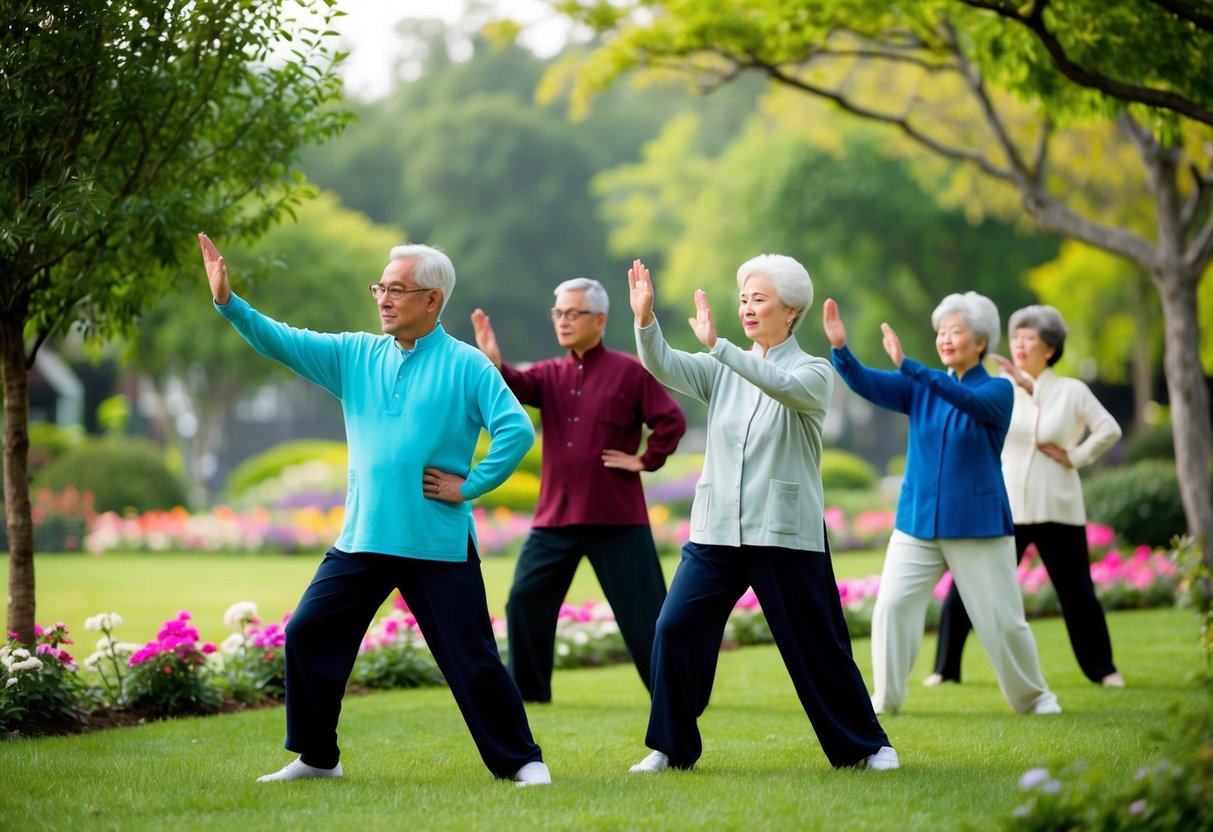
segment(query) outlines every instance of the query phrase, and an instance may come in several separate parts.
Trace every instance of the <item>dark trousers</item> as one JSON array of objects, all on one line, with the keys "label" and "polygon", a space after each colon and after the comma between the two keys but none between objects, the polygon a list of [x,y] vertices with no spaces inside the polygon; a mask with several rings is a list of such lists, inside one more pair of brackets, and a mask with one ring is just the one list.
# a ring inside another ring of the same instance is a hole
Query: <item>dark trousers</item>
[{"label": "dark trousers", "polygon": [[377,610],[395,587],[401,592],[453,694],[483,760],[494,776],[507,779],[526,763],[543,759],[532,737],[522,701],[499,656],[490,621],[478,557],[470,541],[466,562],[442,562],[366,553],[347,553],[330,548],[285,628],[287,749],[298,752],[309,765],[330,768],[338,762],[337,725],[345,688],[363,638]]},{"label": "dark trousers", "polygon": [[[1072,647],[1081,669],[1090,680],[1097,682],[1116,671],[1104,611],[1097,598],[1090,574],[1089,553],[1084,526],[1055,523],[1015,525],[1017,558],[1021,561],[1028,546],[1034,543],[1057,594]],[[971,628],[971,622],[956,585],[952,584],[942,607],[935,671],[945,679],[959,682],[963,648]]]},{"label": "dark trousers", "polygon": [[836,767],[853,766],[890,743],[875,715],[864,680],[855,662],[828,551],[810,552],[774,547],[740,547],[706,546],[688,542],[659,617],[654,650],[652,704],[645,745],[668,755],[672,767],[691,768],[703,752],[697,720],[709,703],[723,632],[730,613],[748,586],[754,589],[805,712],[830,763]]},{"label": "dark trousers", "polygon": [[649,525],[585,525],[533,528],[521,549],[506,609],[509,650],[508,666],[525,701],[550,702],[556,628],[559,613],[583,554],[588,557],[644,684],[651,689],[650,672],[655,624],[666,596],[666,587],[651,530]]}]

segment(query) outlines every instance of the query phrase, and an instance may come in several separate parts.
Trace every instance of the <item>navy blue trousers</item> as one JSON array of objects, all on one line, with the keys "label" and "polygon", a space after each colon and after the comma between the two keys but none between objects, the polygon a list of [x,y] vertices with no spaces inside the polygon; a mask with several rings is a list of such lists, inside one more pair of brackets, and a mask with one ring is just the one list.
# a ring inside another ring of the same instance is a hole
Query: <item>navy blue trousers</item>
[{"label": "navy blue trousers", "polygon": [[306,764],[328,769],[339,761],[337,726],[344,692],[362,640],[377,611],[394,587],[400,590],[452,692],[486,767],[498,778],[509,778],[528,762],[542,760],[541,752],[532,737],[521,697],[500,658],[492,630],[479,560],[470,540],[466,562],[441,562],[367,553],[348,553],[332,548],[327,553],[285,628],[287,749],[299,753]]},{"label": "navy blue trousers", "polygon": [[[1116,671],[1105,613],[1097,597],[1090,574],[1089,551],[1084,526],[1058,523],[1035,524],[1016,524],[1015,529],[1017,557],[1020,561],[1029,545],[1035,544],[1058,597],[1071,645],[1082,672],[1095,683]],[[945,679],[960,682],[963,647],[973,626],[954,582],[942,605],[937,652],[934,670]]]},{"label": "navy blue trousers", "polygon": [[799,698],[829,762],[836,767],[853,766],[890,743],[875,714],[866,685],[856,666],[828,551],[812,552],[775,547],[738,547],[708,546],[687,542],[659,618],[654,646],[652,704],[645,745],[668,755],[672,767],[691,768],[703,753],[697,721],[708,705],[716,671],[721,641],[730,612],[749,586],[754,589]]},{"label": "navy blue trousers", "polygon": [[520,552],[506,610],[510,670],[526,702],[550,702],[554,644],[559,612],[583,555],[589,559],[643,683],[651,690],[650,669],[656,620],[666,596],[666,587],[650,525],[582,525],[534,528],[528,536]]}]

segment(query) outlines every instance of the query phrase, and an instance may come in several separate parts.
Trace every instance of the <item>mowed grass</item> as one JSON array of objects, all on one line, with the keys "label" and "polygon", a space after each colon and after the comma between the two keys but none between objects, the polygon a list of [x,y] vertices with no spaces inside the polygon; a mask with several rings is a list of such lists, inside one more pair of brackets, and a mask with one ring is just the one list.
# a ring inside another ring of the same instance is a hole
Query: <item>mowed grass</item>
[{"label": "mowed grass", "polygon": [[[449,691],[440,687],[347,697],[342,716],[343,780],[264,785],[253,780],[293,758],[281,748],[285,715],[280,707],[215,717],[180,719],[71,737],[0,741],[0,829],[304,829],[412,830],[763,829],[995,829],[1025,797],[1016,781],[1030,767],[1081,760],[1108,774],[1108,790],[1128,782],[1138,767],[1177,754],[1185,710],[1202,700],[1192,676],[1201,667],[1194,616],[1184,609],[1112,613],[1109,619],[1117,660],[1130,685],[1122,691],[1093,686],[1079,673],[1060,619],[1033,621],[1047,679],[1066,711],[1055,717],[1016,716],[1002,700],[985,654],[975,642],[965,654],[965,685],[922,688],[935,646],[929,635],[917,660],[905,711],[881,720],[903,761],[899,772],[836,771],[828,767],[775,647],[749,647],[721,653],[712,703],[700,721],[706,750],[696,770],[648,777],[627,774],[627,767],[643,757],[648,698],[631,666],[556,672],[553,705],[528,707],[531,727],[554,774],[552,787],[525,789],[492,778],[481,763]],[[62,617],[43,613],[117,609],[133,621],[138,601],[157,610],[224,608],[234,600],[261,600],[280,590],[284,610],[292,606],[315,565],[312,559],[135,555],[39,560],[40,622]],[[122,602],[105,593],[80,603],[59,602],[61,578],[88,596],[82,571],[121,586]],[[485,561],[491,606],[500,614],[513,561]],[[866,575],[879,570],[879,554],[836,556],[838,574]],[[601,596],[590,572],[584,568],[569,600]],[[870,642],[857,638],[854,655],[870,681]],[[122,637],[150,638],[150,631],[132,626]]]}]

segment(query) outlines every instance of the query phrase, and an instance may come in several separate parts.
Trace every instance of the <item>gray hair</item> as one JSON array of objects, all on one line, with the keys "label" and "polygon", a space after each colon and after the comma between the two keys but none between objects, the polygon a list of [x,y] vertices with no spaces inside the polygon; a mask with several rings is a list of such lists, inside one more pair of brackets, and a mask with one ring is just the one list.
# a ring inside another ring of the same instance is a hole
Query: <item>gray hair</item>
[{"label": "gray hair", "polygon": [[1047,365],[1052,366],[1062,357],[1068,330],[1063,317],[1054,307],[1046,305],[1032,305],[1015,311],[1009,318],[1008,329],[1009,336],[1013,336],[1014,332],[1020,329],[1029,328],[1035,329],[1044,343],[1055,350],[1047,361]]},{"label": "gray hair", "polygon": [[789,331],[794,332],[802,322],[805,312],[811,307],[814,295],[813,284],[809,274],[803,265],[793,258],[785,255],[775,254],[761,254],[746,261],[737,269],[737,284],[739,290],[743,290],[746,279],[755,274],[762,274],[770,279],[780,300],[795,311]]},{"label": "gray hair", "polygon": [[956,293],[946,296],[935,309],[931,318],[932,326],[938,329],[942,321],[954,314],[958,314],[973,333],[975,339],[985,341],[985,346],[978,357],[983,360],[988,352],[996,347],[1000,338],[1000,329],[999,314],[996,306],[988,297],[972,291],[961,294]]},{"label": "gray hair", "polygon": [[439,290],[442,294],[442,304],[439,311],[440,317],[448,302],[456,282],[456,275],[451,259],[439,248],[421,244],[406,244],[391,248],[389,255],[391,260],[404,259],[416,259],[416,263],[412,271],[412,276],[419,287]]},{"label": "gray hair", "polygon": [[562,292],[569,291],[579,291],[584,292],[585,309],[590,312],[607,314],[609,310],[609,297],[604,287],[599,281],[589,278],[579,277],[562,282],[554,289],[554,295],[558,295]]}]

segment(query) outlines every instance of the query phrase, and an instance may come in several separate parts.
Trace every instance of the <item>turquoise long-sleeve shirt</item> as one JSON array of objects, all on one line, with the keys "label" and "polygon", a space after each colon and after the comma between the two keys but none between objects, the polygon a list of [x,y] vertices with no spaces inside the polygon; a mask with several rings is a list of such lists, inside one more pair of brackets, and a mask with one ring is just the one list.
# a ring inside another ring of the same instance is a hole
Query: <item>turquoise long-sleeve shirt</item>
[{"label": "turquoise long-sleeve shirt", "polygon": [[[291,327],[262,315],[233,293],[229,303],[215,307],[256,351],[281,363],[341,400],[348,447],[348,483],[343,530],[334,547],[347,552],[367,552],[436,561],[465,561],[469,536],[476,541],[470,502],[454,504],[423,497],[422,469],[432,467],[467,478],[460,491],[468,501],[497,487],[509,477],[534,441],[534,430],[527,415],[494,366],[480,351],[449,336],[439,324],[433,332],[417,340],[413,350],[403,350],[393,336],[364,333],[319,333]],[[473,468],[472,459],[482,427],[491,437],[490,453]]]},{"label": "turquoise long-sleeve shirt", "polygon": [[1012,515],[1003,477],[1000,456],[1011,419],[1014,400],[1013,386],[1006,379],[991,377],[979,363],[958,379],[952,373],[929,369],[913,359],[904,358],[899,371],[880,371],[863,366],[845,346],[831,351],[832,362],[850,389],[874,404],[909,416],[909,436],[904,477],[896,513],[895,529],[921,539],[983,538],[1013,535]]}]

